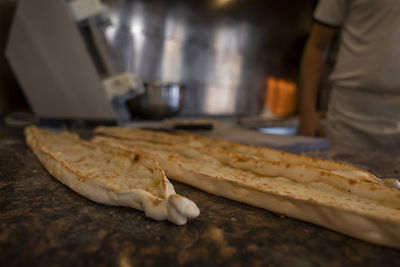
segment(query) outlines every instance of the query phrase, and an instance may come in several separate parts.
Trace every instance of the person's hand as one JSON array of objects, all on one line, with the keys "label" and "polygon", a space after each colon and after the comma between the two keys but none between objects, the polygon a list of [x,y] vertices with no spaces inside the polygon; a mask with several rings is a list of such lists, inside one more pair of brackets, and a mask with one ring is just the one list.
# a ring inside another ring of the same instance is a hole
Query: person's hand
[{"label": "person's hand", "polygon": [[321,122],[321,120],[317,112],[307,112],[309,113],[301,114],[300,119],[298,133],[300,135],[316,137],[325,137],[326,135],[324,128]]}]

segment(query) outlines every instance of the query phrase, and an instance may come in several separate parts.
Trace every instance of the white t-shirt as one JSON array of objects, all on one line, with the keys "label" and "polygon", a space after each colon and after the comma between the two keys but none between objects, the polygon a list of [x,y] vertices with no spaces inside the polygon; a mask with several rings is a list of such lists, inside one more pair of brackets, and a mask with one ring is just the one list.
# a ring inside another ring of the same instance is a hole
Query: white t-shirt
[{"label": "white t-shirt", "polygon": [[337,58],[337,62],[331,77],[336,86],[351,88],[376,92],[377,88],[386,92],[394,92],[399,93],[400,89],[400,0],[320,0],[314,14],[314,20],[330,25],[341,27],[341,41]]},{"label": "white t-shirt", "polygon": [[351,146],[391,149],[395,149],[400,152],[400,0],[320,0],[314,14],[314,19],[323,24],[340,27],[341,37],[336,63],[330,78],[333,84],[328,111],[328,131],[333,142]]}]

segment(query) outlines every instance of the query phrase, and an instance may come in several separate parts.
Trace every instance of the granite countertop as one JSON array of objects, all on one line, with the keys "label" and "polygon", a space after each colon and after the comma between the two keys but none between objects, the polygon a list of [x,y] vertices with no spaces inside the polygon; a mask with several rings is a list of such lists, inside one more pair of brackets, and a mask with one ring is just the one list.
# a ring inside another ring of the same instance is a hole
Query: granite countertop
[{"label": "granite countertop", "polygon": [[[107,206],[94,203],[78,195],[49,175],[25,143],[22,129],[0,128],[0,266],[138,266],[142,265],[173,266],[181,265],[200,266],[245,266],[379,266],[400,266],[400,253],[396,250],[366,243],[314,225],[250,206],[212,195],[180,183],[172,182],[177,192],[194,200],[201,210],[200,216],[183,226],[177,226],[165,221],[159,222],[146,218],[142,212],[128,208]],[[398,177],[396,166],[400,166],[400,160],[388,160],[383,163],[375,158],[374,165],[368,164],[368,160],[357,163],[380,175]]]}]

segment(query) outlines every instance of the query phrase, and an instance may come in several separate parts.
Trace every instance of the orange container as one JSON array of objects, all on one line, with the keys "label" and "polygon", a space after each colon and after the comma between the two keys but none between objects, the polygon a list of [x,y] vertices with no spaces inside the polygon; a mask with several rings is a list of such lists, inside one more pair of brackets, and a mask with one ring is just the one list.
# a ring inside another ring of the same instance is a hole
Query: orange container
[{"label": "orange container", "polygon": [[286,116],[291,114],[295,112],[296,108],[297,88],[295,83],[287,80],[273,77],[268,77],[266,80],[266,87],[265,104],[267,107],[273,114],[281,116]]}]

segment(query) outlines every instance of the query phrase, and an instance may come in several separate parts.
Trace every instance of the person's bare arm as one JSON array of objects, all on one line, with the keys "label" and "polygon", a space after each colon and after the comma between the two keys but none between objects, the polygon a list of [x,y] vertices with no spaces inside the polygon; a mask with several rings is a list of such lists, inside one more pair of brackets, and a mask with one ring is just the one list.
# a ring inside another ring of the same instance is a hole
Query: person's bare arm
[{"label": "person's bare arm", "polygon": [[304,50],[301,64],[300,75],[300,116],[299,135],[317,136],[324,136],[325,134],[316,107],[318,86],[324,69],[324,57],[336,32],[336,28],[321,25],[315,22],[312,27],[311,33]]}]

